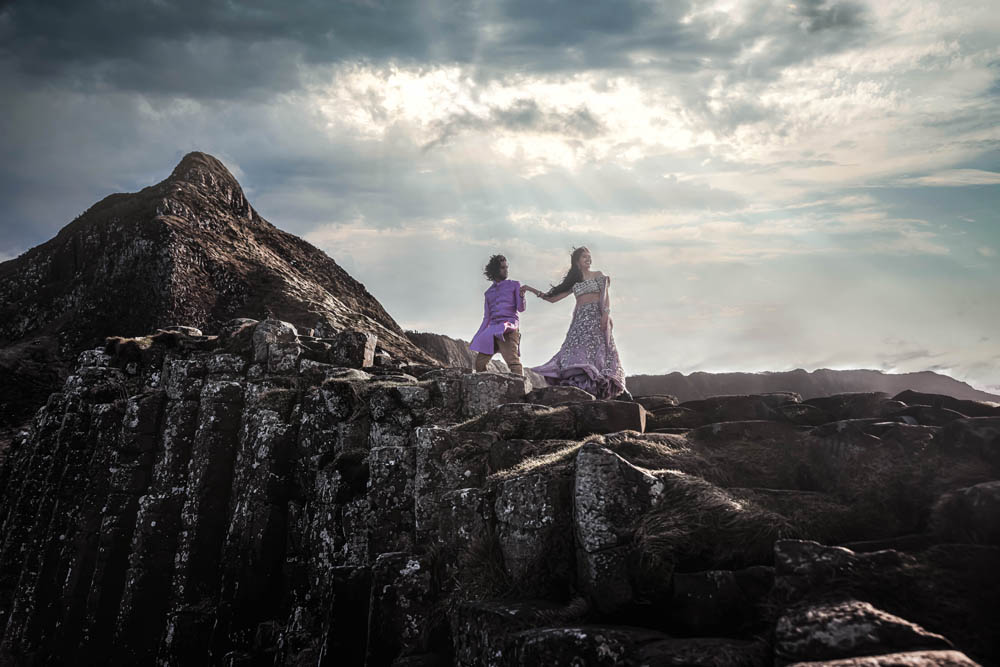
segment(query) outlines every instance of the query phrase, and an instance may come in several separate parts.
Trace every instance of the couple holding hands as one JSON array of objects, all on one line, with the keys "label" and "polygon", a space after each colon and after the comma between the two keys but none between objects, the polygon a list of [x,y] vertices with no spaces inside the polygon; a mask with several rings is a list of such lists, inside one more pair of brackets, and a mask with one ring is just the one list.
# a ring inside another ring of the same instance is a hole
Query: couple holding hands
[{"label": "couple holding hands", "polygon": [[547,363],[531,369],[544,377],[549,385],[566,385],[579,387],[600,399],[614,398],[625,393],[625,376],[613,338],[608,291],[611,278],[598,271],[591,271],[591,254],[585,246],[572,251],[569,270],[562,281],[546,292],[508,279],[508,263],[503,255],[493,255],[484,270],[484,276],[493,283],[485,292],[484,319],[470,346],[476,353],[475,370],[482,373],[493,354],[499,351],[513,373],[523,375],[519,351],[520,337],[518,313],[525,310],[525,293],[529,292],[552,304],[572,294],[577,298],[572,320],[561,348]]}]

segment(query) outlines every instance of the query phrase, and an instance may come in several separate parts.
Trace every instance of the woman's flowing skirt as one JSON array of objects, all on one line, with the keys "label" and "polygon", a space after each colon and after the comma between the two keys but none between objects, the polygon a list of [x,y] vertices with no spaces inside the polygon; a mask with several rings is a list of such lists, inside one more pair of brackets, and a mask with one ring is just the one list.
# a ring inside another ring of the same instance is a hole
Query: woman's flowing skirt
[{"label": "woman's flowing skirt", "polygon": [[599,303],[588,303],[576,307],[565,339],[558,353],[548,362],[532,369],[544,377],[549,385],[566,385],[579,387],[600,399],[613,398],[625,390],[625,376],[612,335],[606,337],[601,328],[601,307]]}]

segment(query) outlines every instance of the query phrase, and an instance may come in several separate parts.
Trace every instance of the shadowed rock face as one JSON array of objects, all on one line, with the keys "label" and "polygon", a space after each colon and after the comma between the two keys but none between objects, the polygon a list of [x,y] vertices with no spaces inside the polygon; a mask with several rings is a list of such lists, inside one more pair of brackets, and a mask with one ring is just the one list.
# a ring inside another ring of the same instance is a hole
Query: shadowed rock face
[{"label": "shadowed rock face", "polygon": [[[100,344],[107,335],[139,336],[159,328],[182,323],[215,334],[222,323],[239,316],[262,320],[270,315],[322,336],[349,329],[377,334],[381,347],[397,359],[435,363],[412,343],[372,295],[326,254],[299,238],[276,228],[254,210],[234,177],[218,159],[198,151],[185,156],[166,180],[135,193],[109,195],[61,230],[55,238],[0,266],[0,347],[52,335],[63,358],[73,359],[83,349]],[[13,372],[2,379],[14,381],[24,375]],[[56,388],[48,385],[44,396]]]},{"label": "shadowed rock face", "polygon": [[670,396],[640,403],[596,400],[583,392],[531,391],[524,377],[421,365],[374,366],[374,335],[349,331],[323,337],[301,335],[290,323],[272,319],[230,321],[216,337],[183,327],[137,339],[110,338],[105,348],[82,352],[73,372],[26,429],[14,437],[0,472],[0,664],[462,665],[611,664],[759,665],[897,654],[907,664],[946,658],[945,664],[996,663],[1000,655],[995,605],[1000,588],[997,416],[959,417],[939,427],[935,412],[907,410],[911,405],[873,394],[825,396],[804,416],[788,407],[802,405],[796,393],[729,396],[688,404],[696,428],[660,427],[655,418],[679,409]]}]

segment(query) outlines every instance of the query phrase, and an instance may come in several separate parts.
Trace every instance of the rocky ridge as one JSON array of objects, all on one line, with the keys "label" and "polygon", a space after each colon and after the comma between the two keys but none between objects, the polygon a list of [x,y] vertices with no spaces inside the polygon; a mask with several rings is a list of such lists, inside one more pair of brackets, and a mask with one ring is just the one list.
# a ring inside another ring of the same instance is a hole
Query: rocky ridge
[{"label": "rocky ridge", "polygon": [[[162,327],[184,324],[216,334],[221,324],[235,317],[279,318],[321,337],[347,330],[367,331],[378,336],[380,348],[400,360],[431,362],[428,356],[409,341],[398,325],[371,294],[325,253],[299,238],[274,227],[251,206],[238,182],[219,160],[205,153],[193,152],[184,156],[167,179],[134,193],[108,195],[60,231],[56,237],[10,261],[0,263],[0,346],[9,346],[6,356],[13,357],[18,344],[57,350],[45,366],[63,371],[55,375],[62,380],[81,350],[99,345],[109,335],[140,336]],[[6,360],[0,355],[0,379],[4,388],[0,422],[16,423],[25,409],[29,415],[40,405],[33,392],[10,392],[6,389],[34,379],[29,368],[18,359]],[[59,386],[46,383],[40,401]]]},{"label": "rocky ridge", "polygon": [[804,401],[793,392],[714,397],[680,404],[673,396],[645,396],[634,402],[600,401],[572,387],[531,390],[523,377],[378,359],[372,333],[346,331],[327,337],[301,335],[291,323],[271,319],[227,322],[215,337],[182,327],[135,339],[116,338],[81,354],[74,372],[15,440],[0,471],[0,657],[16,664],[204,664],[587,665],[999,664],[1000,629],[994,609],[1000,586],[1000,416],[991,405],[911,392],[843,394]]},{"label": "rocky ridge", "polygon": [[930,394],[940,394],[962,399],[1000,403],[1000,396],[975,389],[968,384],[931,371],[895,374],[863,369],[847,370],[820,369],[810,372],[800,369],[789,371],[749,373],[717,373],[693,372],[687,375],[677,372],[661,375],[636,375],[628,377],[627,384],[634,394],[667,394],[676,396],[681,400],[694,400],[721,394],[765,393],[775,391],[794,391],[806,399],[840,393],[878,391],[895,394],[908,389]]}]

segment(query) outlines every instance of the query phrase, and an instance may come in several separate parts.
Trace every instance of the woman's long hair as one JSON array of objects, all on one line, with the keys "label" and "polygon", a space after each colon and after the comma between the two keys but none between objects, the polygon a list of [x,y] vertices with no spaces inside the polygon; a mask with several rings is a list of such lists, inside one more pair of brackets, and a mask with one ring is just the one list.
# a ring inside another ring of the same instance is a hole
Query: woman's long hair
[{"label": "woman's long hair", "polygon": [[578,268],[577,263],[581,255],[588,250],[584,245],[573,249],[570,259],[570,268],[561,282],[557,285],[551,286],[551,289],[544,296],[551,297],[562,293],[571,290],[574,284],[583,280],[582,271]]}]

